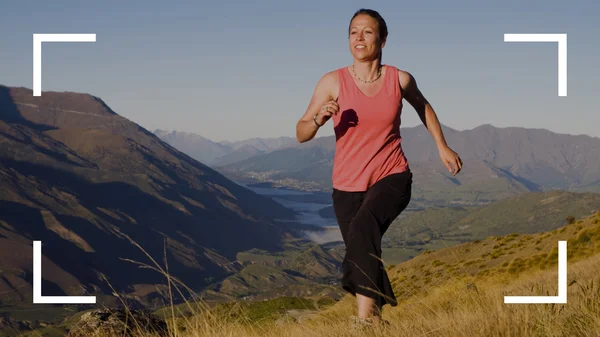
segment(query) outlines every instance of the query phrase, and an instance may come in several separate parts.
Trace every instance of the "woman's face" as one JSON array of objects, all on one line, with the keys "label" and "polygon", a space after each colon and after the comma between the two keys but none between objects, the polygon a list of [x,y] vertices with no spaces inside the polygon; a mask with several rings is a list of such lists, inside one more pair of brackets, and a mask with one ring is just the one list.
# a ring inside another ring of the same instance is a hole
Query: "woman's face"
[{"label": "woman's face", "polygon": [[379,30],[378,23],[375,19],[368,15],[361,14],[354,18],[351,23],[349,33],[349,43],[351,52],[355,59],[360,60],[372,60],[377,57],[381,48],[383,48],[385,41],[381,42],[379,39]]}]

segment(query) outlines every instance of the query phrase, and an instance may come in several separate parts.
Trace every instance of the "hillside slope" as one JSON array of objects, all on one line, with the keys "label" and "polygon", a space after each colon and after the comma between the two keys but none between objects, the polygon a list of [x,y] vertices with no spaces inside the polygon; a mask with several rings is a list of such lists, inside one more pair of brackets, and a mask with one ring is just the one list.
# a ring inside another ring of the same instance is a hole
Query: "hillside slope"
[{"label": "hillside slope", "polygon": [[500,236],[517,232],[523,234],[528,234],[551,230],[565,225],[567,217],[571,216],[580,217],[588,215],[597,210],[600,204],[600,193],[584,193],[559,191],[549,192],[531,192],[493,202],[483,206],[465,207],[433,207],[417,212],[403,214],[394,221],[384,236],[384,247],[418,246],[439,241],[445,241],[468,242],[479,239],[484,239],[488,236]]},{"label": "hillside slope", "polygon": [[[348,296],[327,309],[319,311],[308,305],[303,315],[297,316],[298,310],[280,311],[275,308],[271,309],[272,320],[250,321],[245,317],[252,317],[255,310],[265,310],[259,306],[249,307],[241,312],[233,312],[216,320],[209,315],[198,313],[195,320],[180,321],[182,326],[195,326],[189,330],[198,336],[225,335],[243,335],[251,337],[300,336],[432,336],[446,337],[479,336],[577,336],[592,337],[598,335],[600,323],[600,212],[553,231],[527,235],[511,235],[494,237],[424,254],[402,264],[387,267],[400,305],[384,309],[383,317],[390,322],[389,328],[356,330],[349,323],[349,317],[355,314],[355,298]],[[557,296],[557,261],[559,240],[567,241],[568,270],[567,277],[567,304],[548,304],[526,305],[504,304],[504,296]]]},{"label": "hillside slope", "polygon": [[[323,309],[322,300],[298,300],[282,299],[278,301],[232,304],[208,310],[191,304],[188,308],[197,310],[175,320],[183,336],[234,336],[265,337],[336,336],[340,337],[361,336],[425,336],[430,335],[442,337],[483,336],[573,336],[594,337],[598,335],[600,320],[600,210],[594,214],[552,231],[526,235],[513,234],[490,237],[453,247],[425,253],[399,265],[387,267],[400,305],[384,309],[383,318],[390,322],[389,328],[357,330],[351,326],[349,318],[356,310],[354,297],[348,295],[340,301]],[[567,241],[567,304],[504,304],[504,296],[556,296],[557,290],[558,241]],[[169,323],[172,316],[164,311]],[[61,326],[46,331],[69,328]]]},{"label": "hillside slope", "polygon": [[[215,171],[173,148],[148,131],[115,113],[100,99],[90,95],[66,92],[44,92],[41,97],[33,97],[31,89],[0,87],[0,304],[31,303],[32,241],[41,239],[43,256],[43,295],[73,295],[113,293],[104,276],[117,291],[125,293],[135,292],[138,286],[161,285],[166,280],[159,273],[138,267],[124,259],[148,263],[150,258],[132,243],[137,242],[154,259],[161,260],[165,249],[171,273],[199,291],[206,285],[205,278],[224,276],[234,271],[231,262],[238,252],[256,248],[277,251],[289,233],[277,223],[276,219],[291,219],[293,212],[272,201],[234,183]],[[158,295],[157,289],[146,293],[144,303]]]}]

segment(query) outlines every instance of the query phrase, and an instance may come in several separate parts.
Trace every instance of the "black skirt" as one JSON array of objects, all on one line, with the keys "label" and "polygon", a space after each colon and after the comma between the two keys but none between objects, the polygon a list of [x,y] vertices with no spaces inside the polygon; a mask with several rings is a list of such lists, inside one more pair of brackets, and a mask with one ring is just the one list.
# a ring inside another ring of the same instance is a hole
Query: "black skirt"
[{"label": "black skirt", "polygon": [[342,285],[344,289],[353,295],[359,294],[375,299],[376,303],[379,308],[386,304],[397,306],[397,301],[381,259],[381,241],[382,237],[392,222],[408,205],[411,199],[412,179],[412,172],[408,169],[403,172],[389,175],[378,181],[365,192],[350,192],[333,189],[333,205],[337,220],[346,248],[346,254],[342,265],[343,271]]}]

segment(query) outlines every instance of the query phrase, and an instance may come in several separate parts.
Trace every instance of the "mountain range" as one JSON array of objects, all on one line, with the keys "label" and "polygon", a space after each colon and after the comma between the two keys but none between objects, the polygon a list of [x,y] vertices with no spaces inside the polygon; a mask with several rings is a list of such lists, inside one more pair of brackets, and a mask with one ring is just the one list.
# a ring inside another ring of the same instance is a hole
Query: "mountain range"
[{"label": "mountain range", "polygon": [[194,133],[178,131],[168,131],[160,129],[155,129],[153,133],[172,146],[189,155],[193,158],[207,165],[217,167],[227,165],[281,148],[289,146],[297,143],[294,139],[289,137],[267,138],[252,138],[240,141],[229,141],[215,142]]},{"label": "mountain range", "polygon": [[213,278],[224,277],[237,270],[235,260],[237,253],[255,248],[271,251],[282,249],[281,242],[291,236],[290,224],[283,225],[277,221],[294,219],[294,212],[229,180],[218,172],[169,145],[154,134],[114,112],[104,101],[92,95],[69,92],[43,92],[41,97],[34,97],[28,88],[0,86],[0,304],[7,305],[31,302],[32,288],[32,244],[34,240],[42,240],[43,296],[111,294],[114,290],[146,302],[159,297],[166,278],[161,273],[139,265],[168,262],[169,272],[195,290],[201,290]]},{"label": "mountain range", "polygon": [[[442,164],[435,144],[429,132],[423,125],[401,128],[402,146],[414,175],[413,198],[416,202],[425,201],[432,205],[453,204],[482,204],[527,192],[546,191],[557,189],[573,191],[600,192],[600,138],[583,135],[571,135],[555,133],[548,130],[517,127],[497,127],[487,124],[468,130],[459,131],[443,125],[442,130],[449,146],[459,154],[464,164],[462,172],[454,178]],[[288,143],[281,147],[261,152],[230,164],[213,166],[229,178],[248,184],[267,183],[275,187],[327,192],[331,190],[331,175],[335,150],[335,136],[315,138],[307,143],[298,144],[291,136]]]}]

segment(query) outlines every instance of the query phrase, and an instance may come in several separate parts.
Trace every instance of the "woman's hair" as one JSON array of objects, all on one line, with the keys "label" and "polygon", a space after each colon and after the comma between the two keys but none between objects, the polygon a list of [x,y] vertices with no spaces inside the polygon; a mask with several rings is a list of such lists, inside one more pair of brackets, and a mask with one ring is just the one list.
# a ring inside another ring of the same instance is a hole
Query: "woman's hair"
[{"label": "woman's hair", "polygon": [[380,41],[385,41],[388,35],[388,31],[386,22],[385,21],[382,17],[377,11],[369,9],[359,9],[353,16],[350,22],[348,33],[350,33],[350,28],[352,20],[359,15],[367,15],[371,17],[377,21],[378,22],[379,34]]}]

